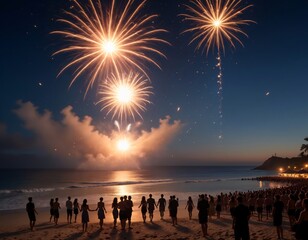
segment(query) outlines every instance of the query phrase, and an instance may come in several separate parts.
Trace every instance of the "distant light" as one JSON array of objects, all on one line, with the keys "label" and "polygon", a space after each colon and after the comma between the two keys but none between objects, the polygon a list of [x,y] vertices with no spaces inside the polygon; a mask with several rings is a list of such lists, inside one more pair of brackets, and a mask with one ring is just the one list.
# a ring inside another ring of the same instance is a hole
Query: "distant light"
[{"label": "distant light", "polygon": [[279,168],[279,171],[282,172],[283,170],[283,168]]},{"label": "distant light", "polygon": [[264,95],[269,96],[270,94],[270,92],[266,92],[266,94]]},{"label": "distant light", "polygon": [[177,112],[179,112],[181,108],[179,107],[177,107]]}]

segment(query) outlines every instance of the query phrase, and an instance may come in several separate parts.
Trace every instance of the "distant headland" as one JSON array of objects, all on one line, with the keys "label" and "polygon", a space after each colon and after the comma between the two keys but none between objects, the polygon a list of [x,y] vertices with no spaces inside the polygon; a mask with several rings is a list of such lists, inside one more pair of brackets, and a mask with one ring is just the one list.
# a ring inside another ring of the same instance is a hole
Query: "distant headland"
[{"label": "distant headland", "polygon": [[307,167],[308,163],[308,157],[306,156],[302,156],[290,158],[285,158],[276,156],[272,156],[265,161],[259,166],[253,169],[258,170],[275,170],[292,168],[293,169],[295,168],[299,170],[302,168]]}]

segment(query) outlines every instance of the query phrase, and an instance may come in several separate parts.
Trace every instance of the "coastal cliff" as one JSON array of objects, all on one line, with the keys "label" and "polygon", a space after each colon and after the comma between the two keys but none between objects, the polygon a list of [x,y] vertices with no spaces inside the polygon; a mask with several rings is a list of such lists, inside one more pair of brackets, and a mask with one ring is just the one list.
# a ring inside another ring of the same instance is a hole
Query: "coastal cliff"
[{"label": "coastal cliff", "polygon": [[271,156],[273,157],[268,158],[263,164],[253,169],[258,170],[276,170],[280,168],[282,168],[287,169],[289,165],[292,168],[296,166],[298,170],[302,168],[306,165],[304,164],[308,164],[308,157],[302,157],[284,158],[275,156]]}]

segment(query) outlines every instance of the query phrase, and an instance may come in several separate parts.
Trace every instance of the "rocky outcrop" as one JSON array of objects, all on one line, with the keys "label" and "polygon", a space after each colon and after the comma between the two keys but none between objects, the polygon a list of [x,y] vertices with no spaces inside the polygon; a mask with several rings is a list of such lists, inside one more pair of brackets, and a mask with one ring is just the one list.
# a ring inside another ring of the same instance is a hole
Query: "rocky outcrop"
[{"label": "rocky outcrop", "polygon": [[306,165],[304,164],[308,164],[308,157],[301,157],[285,158],[274,156],[273,156],[268,159],[261,165],[255,168],[255,170],[277,170],[280,168],[282,168],[287,169],[289,165],[292,169],[295,166],[299,169],[303,168]]}]

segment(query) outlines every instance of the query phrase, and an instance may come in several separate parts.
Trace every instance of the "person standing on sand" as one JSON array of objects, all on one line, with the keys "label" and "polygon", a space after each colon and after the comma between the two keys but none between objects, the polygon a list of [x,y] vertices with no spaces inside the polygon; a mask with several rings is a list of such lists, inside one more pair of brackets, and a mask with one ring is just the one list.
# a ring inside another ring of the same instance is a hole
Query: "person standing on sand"
[{"label": "person standing on sand", "polygon": [[114,228],[116,228],[118,216],[119,216],[118,209],[118,199],[115,197],[112,204],[112,210],[113,208],[112,213],[114,221]]},{"label": "person standing on sand", "polygon": [[222,210],[222,202],[221,195],[218,195],[217,197],[216,204],[216,208],[215,208],[217,215],[217,219],[220,219],[220,215]]},{"label": "person standing on sand", "polygon": [[80,210],[79,203],[78,204],[78,199],[76,199],[78,198],[74,199],[73,205],[73,209],[75,217],[75,221],[74,221],[76,224],[77,217]]},{"label": "person standing on sand", "polygon": [[289,218],[290,228],[292,228],[292,227],[296,221],[295,214],[296,216],[296,211],[295,206],[296,200],[295,196],[291,193],[289,195],[289,201],[287,203],[287,213]]},{"label": "person standing on sand", "polygon": [[66,201],[67,217],[67,223],[71,223],[72,218],[73,206],[71,199],[71,197],[69,196],[67,201]]},{"label": "person standing on sand", "polygon": [[197,207],[198,211],[199,211],[198,216],[199,223],[201,224],[201,227],[204,238],[205,237],[209,234],[207,232],[208,224],[207,226],[208,220],[208,213],[209,205],[208,201],[205,200],[205,198],[204,194],[201,194],[199,199]]},{"label": "person standing on sand", "polygon": [[83,202],[82,206],[81,204],[82,220],[82,224],[83,232],[87,232],[87,230],[89,219],[89,215],[88,211],[92,211],[89,208],[88,204],[87,206],[87,199],[84,199]]},{"label": "person standing on sand", "polygon": [[127,217],[126,212],[126,208],[124,200],[123,202],[124,198],[122,197],[120,197],[120,202],[118,203],[118,207],[120,210],[119,214],[121,223],[121,230],[123,231],[125,230]]},{"label": "person standing on sand", "polygon": [[258,221],[262,221],[263,215],[263,209],[264,199],[262,195],[263,194],[259,194],[257,199],[256,202],[257,207]]},{"label": "person standing on sand", "polygon": [[98,219],[100,220],[99,225],[100,223],[100,229],[104,228],[103,227],[103,221],[105,218],[105,213],[107,213],[107,212],[104,205],[103,198],[104,197],[100,197],[100,201],[97,204],[97,208],[94,210],[97,211],[98,209]]},{"label": "person standing on sand", "polygon": [[283,239],[283,235],[282,220],[282,213],[284,208],[284,204],[283,203],[280,199],[280,195],[275,195],[275,201],[273,207],[273,214],[272,212],[273,218],[273,225],[276,226],[277,234],[278,239]]},{"label": "person standing on sand", "polygon": [[214,197],[210,195],[209,198],[210,199],[209,202],[209,218],[212,219],[212,218],[215,214],[215,204]]},{"label": "person standing on sand", "polygon": [[234,215],[235,209],[237,205],[237,202],[234,195],[232,195],[229,201],[229,208],[232,219],[232,226],[234,229]]},{"label": "person standing on sand", "polygon": [[272,211],[272,195],[268,193],[266,196],[265,201],[264,199],[264,203],[266,210],[266,219],[268,220],[270,215]]},{"label": "person standing on sand", "polygon": [[155,207],[156,206],[155,199],[152,198],[152,194],[149,194],[149,198],[147,200],[148,209],[149,213],[150,222],[154,221],[153,220],[153,215]]},{"label": "person standing on sand", "polygon": [[131,229],[132,229],[131,224],[131,220],[133,208],[133,201],[131,199],[133,198],[130,196],[128,196],[128,198],[125,203],[126,203],[126,210],[128,222],[128,228]]},{"label": "person standing on sand", "polygon": [[145,196],[143,196],[141,200],[141,202],[139,206],[139,209],[141,206],[141,211],[144,224],[146,220],[147,206],[147,202],[145,198]]},{"label": "person standing on sand", "polygon": [[249,228],[249,222],[248,224],[251,214],[249,208],[243,204],[243,198],[242,196],[238,196],[237,200],[238,202],[238,206],[235,208],[234,213],[234,232],[235,240],[248,240],[250,239]]},{"label": "person standing on sand", "polygon": [[298,229],[296,231],[296,235],[297,239],[301,239],[304,240],[308,239],[308,230],[307,232],[308,226],[308,198],[306,198],[305,200],[304,198],[303,204],[304,210],[302,210],[299,216],[299,218],[297,222],[295,223],[298,225]]},{"label": "person standing on sand", "polygon": [[177,214],[178,206],[178,202],[175,197],[176,196],[172,196],[172,198],[170,202],[169,203],[170,215],[172,220],[172,224],[173,226],[177,225]]},{"label": "person standing on sand", "polygon": [[187,209],[189,214],[189,220],[193,219],[192,218],[192,212],[194,207],[195,207],[192,199],[191,196],[189,196],[185,209]]},{"label": "person standing on sand", "polygon": [[54,203],[54,199],[52,199],[54,198],[50,199],[50,223],[53,217],[54,219],[54,205],[53,207]]},{"label": "person standing on sand", "polygon": [[26,206],[26,211],[27,211],[30,223],[30,230],[33,231],[35,225],[36,219],[35,213],[36,214],[38,214],[35,208],[35,206],[33,202],[32,201],[32,197],[29,197],[28,200],[29,201]]},{"label": "person standing on sand", "polygon": [[53,205],[54,217],[55,225],[59,224],[58,223],[59,215],[59,209],[61,209],[60,204],[58,201],[58,198],[55,198],[55,201]]},{"label": "person standing on sand", "polygon": [[166,201],[163,194],[161,194],[161,198],[158,200],[157,207],[159,208],[161,220],[163,220],[165,209],[166,205]]}]

